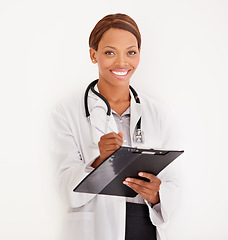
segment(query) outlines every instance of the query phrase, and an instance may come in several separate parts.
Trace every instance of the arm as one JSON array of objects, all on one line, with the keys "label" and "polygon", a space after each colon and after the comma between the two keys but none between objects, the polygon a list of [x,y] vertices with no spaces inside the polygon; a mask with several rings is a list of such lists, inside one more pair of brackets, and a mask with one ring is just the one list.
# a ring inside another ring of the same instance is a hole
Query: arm
[{"label": "arm", "polygon": [[[161,180],[161,183],[159,192],[160,202],[153,206],[153,208],[149,208],[151,221],[153,222],[153,224],[161,228],[165,228],[169,220],[172,213],[178,205],[179,201],[180,191],[180,161],[181,157],[179,157],[156,176]],[[168,113],[166,112],[162,114],[160,120],[161,132],[161,136],[163,140],[163,144],[161,147],[164,149],[180,149],[180,138],[177,123],[175,119]],[[148,202],[146,202],[148,205],[149,206]]]},{"label": "arm", "polygon": [[[178,173],[179,171],[178,160],[174,160],[178,162],[174,162],[161,172],[157,177],[161,179],[161,183],[159,192],[160,202],[152,207],[153,208],[149,208],[151,221],[152,221],[154,225],[159,226],[157,227],[165,228],[169,220],[172,213],[177,206],[179,199],[179,180]],[[147,201],[148,207],[149,205]]]}]

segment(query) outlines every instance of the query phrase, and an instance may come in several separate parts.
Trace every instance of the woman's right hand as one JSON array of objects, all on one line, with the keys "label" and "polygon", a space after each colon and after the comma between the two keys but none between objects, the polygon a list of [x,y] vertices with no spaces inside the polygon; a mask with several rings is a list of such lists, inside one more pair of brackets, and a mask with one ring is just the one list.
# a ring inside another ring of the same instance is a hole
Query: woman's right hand
[{"label": "woman's right hand", "polygon": [[96,168],[99,165],[109,156],[122,146],[123,142],[123,138],[124,134],[123,132],[119,132],[118,134],[114,132],[103,135],[100,139],[100,140],[98,144],[100,152],[100,156],[93,162],[92,167]]}]

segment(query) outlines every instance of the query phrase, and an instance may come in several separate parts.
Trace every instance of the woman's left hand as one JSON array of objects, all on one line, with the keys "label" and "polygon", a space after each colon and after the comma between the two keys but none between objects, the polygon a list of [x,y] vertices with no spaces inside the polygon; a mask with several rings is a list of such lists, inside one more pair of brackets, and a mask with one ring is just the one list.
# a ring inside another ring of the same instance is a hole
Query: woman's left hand
[{"label": "woman's left hand", "polygon": [[154,175],[149,173],[143,172],[139,172],[138,176],[146,178],[150,180],[149,182],[142,180],[134,178],[126,178],[124,182],[123,183],[134,190],[136,192],[142,196],[145,199],[151,203],[154,204],[158,203],[160,200],[159,193],[161,182],[161,180]]}]

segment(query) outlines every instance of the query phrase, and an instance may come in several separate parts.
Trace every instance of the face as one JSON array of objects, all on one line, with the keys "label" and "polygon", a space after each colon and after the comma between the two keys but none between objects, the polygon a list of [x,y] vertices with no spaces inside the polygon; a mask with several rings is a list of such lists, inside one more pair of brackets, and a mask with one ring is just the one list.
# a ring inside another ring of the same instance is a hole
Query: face
[{"label": "face", "polygon": [[100,41],[98,46],[98,50],[90,49],[90,56],[93,63],[98,63],[99,75],[99,81],[104,81],[109,84],[113,86],[118,86],[129,85],[129,81],[131,77],[135,71],[139,63],[140,57],[140,51],[138,48],[138,43],[136,38],[133,34],[129,32],[124,30],[112,28],[105,32]]}]

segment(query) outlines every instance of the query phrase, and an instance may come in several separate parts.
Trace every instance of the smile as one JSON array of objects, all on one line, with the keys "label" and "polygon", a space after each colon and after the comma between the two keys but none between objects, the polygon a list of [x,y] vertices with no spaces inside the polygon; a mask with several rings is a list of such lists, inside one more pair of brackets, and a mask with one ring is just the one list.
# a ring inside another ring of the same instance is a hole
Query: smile
[{"label": "smile", "polygon": [[113,71],[111,72],[117,75],[122,76],[123,76],[127,74],[128,72],[129,71],[123,72],[119,72]]},{"label": "smile", "polygon": [[123,77],[127,76],[130,71],[129,69],[119,69],[117,70],[116,68],[115,70],[111,70],[112,74],[113,74],[119,77]]}]

